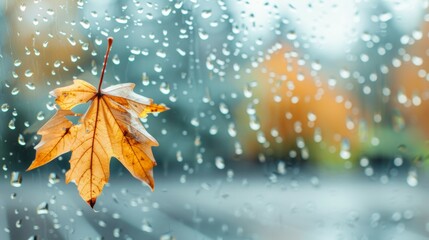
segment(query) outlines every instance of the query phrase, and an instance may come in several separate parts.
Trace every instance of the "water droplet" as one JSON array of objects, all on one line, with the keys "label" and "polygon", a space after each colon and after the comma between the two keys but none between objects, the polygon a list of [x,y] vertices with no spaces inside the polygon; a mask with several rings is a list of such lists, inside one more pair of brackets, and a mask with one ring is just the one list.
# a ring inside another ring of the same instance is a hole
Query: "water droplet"
[{"label": "water droplet", "polygon": [[230,123],[228,127],[228,134],[232,137],[236,137],[237,133],[235,127],[236,126],[232,123]]},{"label": "water droplet", "polygon": [[412,59],[412,63],[416,66],[420,66],[422,65],[424,61],[423,62],[423,58],[417,56],[413,56]]},{"label": "water droplet", "polygon": [[84,1],[82,0],[78,0],[77,2],[78,8],[79,8],[83,7],[84,3]]},{"label": "water droplet", "polygon": [[21,187],[22,183],[22,176],[20,172],[15,171],[14,170],[11,174],[10,182],[11,186],[16,187]]},{"label": "water droplet", "polygon": [[27,77],[31,77],[33,74],[34,73],[30,70],[28,69],[26,70],[24,75]]},{"label": "water droplet", "polygon": [[8,125],[9,129],[14,130],[16,128],[15,123],[15,119],[14,118],[10,120]]},{"label": "water droplet", "polygon": [[176,49],[176,51],[180,54],[178,55],[185,56],[186,56],[186,51],[183,50],[179,48]]},{"label": "water droplet", "polygon": [[26,9],[26,4],[22,3],[20,5],[20,9],[23,13]]},{"label": "water droplet", "polygon": [[17,227],[15,228],[21,228],[22,224],[22,219],[18,219],[16,222],[15,226]]},{"label": "water droplet", "polygon": [[14,61],[14,65],[15,67],[19,67],[22,63],[22,61],[18,59]]},{"label": "water droplet", "polygon": [[347,138],[343,138],[341,142],[340,157],[345,160],[349,159],[351,157],[350,148],[350,143],[348,139]]},{"label": "water droplet", "polygon": [[55,104],[52,102],[48,102],[46,105],[47,109],[50,111],[56,110],[55,109]]},{"label": "water droplet", "polygon": [[118,55],[116,54],[115,54],[112,59],[112,62],[116,65],[120,64],[120,60]]},{"label": "water droplet", "polygon": [[203,10],[201,13],[201,17],[205,19],[210,18],[208,17],[212,16],[212,11],[210,10]]},{"label": "water droplet", "polygon": [[53,13],[55,13],[53,9],[49,8],[50,9],[47,9],[46,13],[51,16],[55,14]]},{"label": "water droplet", "polygon": [[173,94],[169,96],[169,100],[172,102],[176,102],[177,100],[177,96],[174,94]]},{"label": "water droplet", "polygon": [[27,145],[26,144],[25,140],[22,134],[19,134],[18,139],[18,141],[19,145],[23,146]]},{"label": "water droplet", "polygon": [[250,87],[247,85],[244,87],[243,93],[246,98],[251,98],[253,94]]},{"label": "water droplet", "polygon": [[396,167],[398,167],[402,166],[403,162],[404,162],[402,158],[400,157],[396,157],[393,162]]},{"label": "water droplet", "polygon": [[98,38],[97,37],[94,41],[96,45],[100,46],[102,43],[102,39]]},{"label": "water droplet", "polygon": [[401,104],[405,104],[408,100],[407,96],[405,95],[403,91],[399,90],[397,94],[397,101]]},{"label": "water droplet", "polygon": [[60,179],[58,175],[55,173],[50,173],[49,176],[49,180],[48,180],[50,184],[54,184],[59,183]]},{"label": "water droplet", "polygon": [[350,71],[347,69],[344,68],[340,70],[340,76],[344,79],[348,79],[351,75]]},{"label": "water droplet", "polygon": [[162,71],[162,68],[160,64],[155,64],[154,66],[154,70],[159,73]]},{"label": "water droplet", "polygon": [[163,81],[160,85],[160,89],[161,93],[165,94],[169,94],[170,92],[170,87],[168,83],[164,82]]},{"label": "water droplet", "polygon": [[191,123],[193,126],[198,127],[199,126],[199,122],[198,118],[193,118],[191,121]]},{"label": "water droplet", "polygon": [[56,60],[53,65],[54,65],[55,68],[59,68],[61,66],[61,62],[58,60]]},{"label": "water droplet", "polygon": [[49,212],[48,208],[48,204],[47,202],[43,202],[39,204],[36,210],[37,212],[37,214],[42,215],[48,214]]},{"label": "water droplet", "polygon": [[161,58],[165,58],[166,56],[166,52],[162,50],[158,50],[156,53],[157,56]]},{"label": "water droplet", "polygon": [[279,161],[277,165],[277,172],[282,175],[286,174],[286,165],[284,161]]},{"label": "water droplet", "polygon": [[148,86],[150,84],[149,77],[147,75],[145,71],[143,74],[142,72],[142,83],[144,86]]},{"label": "water droplet", "polygon": [[107,225],[105,221],[101,220],[99,220],[98,223],[99,226],[105,228]]},{"label": "water droplet", "polygon": [[411,100],[414,106],[420,106],[422,102],[422,100],[420,96],[416,93],[414,93]]},{"label": "water droplet", "polygon": [[322,139],[321,129],[317,127],[316,129],[315,127],[314,134],[314,141],[318,143],[319,143],[323,140]]},{"label": "water droplet", "polygon": [[176,240],[176,239],[173,235],[169,234],[163,234],[160,238],[160,240]]},{"label": "water droplet", "polygon": [[216,135],[218,131],[218,127],[214,125],[210,127],[209,132],[211,135]]},{"label": "water droplet", "polygon": [[393,16],[391,12],[387,12],[379,15],[379,20],[382,22],[386,22],[393,18]]},{"label": "water droplet", "polygon": [[176,3],[174,5],[175,8],[178,9],[182,8],[184,1],[182,0],[178,1],[176,1]]},{"label": "water droplet", "polygon": [[416,187],[418,185],[417,172],[414,170],[410,170],[412,171],[409,171],[407,178],[407,182],[409,186],[414,187]]},{"label": "water droplet", "polygon": [[176,158],[178,162],[182,162],[183,160],[182,154],[181,151],[177,151],[176,156]]},{"label": "water droplet", "polygon": [[163,16],[167,16],[171,13],[172,9],[169,7],[165,7],[167,8],[163,8],[162,11],[161,10]]},{"label": "water droplet", "polygon": [[370,162],[369,163],[369,159],[366,157],[362,157],[360,160],[360,166],[364,168],[368,167]]},{"label": "water droplet", "polygon": [[143,220],[142,230],[145,232],[148,232],[149,233],[153,231],[153,229],[151,225],[147,220]]},{"label": "water droplet", "polygon": [[238,141],[234,143],[234,151],[237,156],[239,156],[243,154],[243,150],[241,145]]},{"label": "water droplet", "polygon": [[249,125],[252,130],[256,131],[260,129],[260,125],[259,121],[256,116],[257,115],[251,115],[250,118]]},{"label": "water droplet", "polygon": [[37,115],[37,120],[41,121],[45,119],[45,115],[43,111],[40,111]]},{"label": "water droplet", "polygon": [[312,122],[316,121],[317,117],[313,112],[309,112],[307,115],[307,119],[311,122]]},{"label": "water droplet", "polygon": [[320,71],[322,68],[322,66],[319,61],[314,61],[313,63],[312,61],[311,68],[316,71]]},{"label": "water droplet", "polygon": [[297,35],[295,31],[293,30],[289,31],[286,35],[286,38],[289,40],[295,40],[297,39]]},{"label": "water droplet", "polygon": [[133,47],[130,51],[131,53],[135,55],[138,55],[142,52],[141,51],[139,48],[135,47]]},{"label": "water droplet", "polygon": [[79,56],[74,55],[70,55],[70,58],[72,62],[77,62],[77,61],[79,58]]},{"label": "water droplet", "polygon": [[9,105],[6,103],[5,103],[1,105],[1,111],[3,112],[7,112],[9,109]]},{"label": "water droplet", "polygon": [[224,159],[221,157],[219,156],[215,158],[215,166],[219,169],[224,169],[225,167]]},{"label": "water droplet", "polygon": [[207,40],[209,38],[209,34],[202,29],[201,28],[198,30],[198,34],[201,40]]},{"label": "water droplet", "polygon": [[91,11],[91,15],[93,18],[97,18],[98,16],[98,15],[97,11]]},{"label": "water droplet", "polygon": [[77,45],[76,44],[76,42],[74,38],[72,37],[68,37],[67,39],[69,43],[73,46]]},{"label": "water droplet", "polygon": [[113,236],[116,238],[120,238],[121,234],[121,229],[119,228],[114,228],[113,232]]},{"label": "water droplet", "polygon": [[228,114],[229,112],[229,110],[226,104],[222,102],[221,104],[220,102],[219,109],[222,114]]},{"label": "water droplet", "polygon": [[80,25],[85,29],[89,29],[90,25],[90,22],[88,21],[89,20],[83,19],[80,21]]},{"label": "water droplet", "polygon": [[128,21],[128,19],[124,17],[120,17],[115,19],[117,23],[124,24],[126,24]]},{"label": "water droplet", "polygon": [[30,82],[26,84],[26,87],[30,90],[35,90],[36,88],[34,84],[35,83],[32,83]]},{"label": "water droplet", "polygon": [[11,93],[12,95],[16,95],[21,91],[19,89],[15,87],[15,88],[12,89]]}]

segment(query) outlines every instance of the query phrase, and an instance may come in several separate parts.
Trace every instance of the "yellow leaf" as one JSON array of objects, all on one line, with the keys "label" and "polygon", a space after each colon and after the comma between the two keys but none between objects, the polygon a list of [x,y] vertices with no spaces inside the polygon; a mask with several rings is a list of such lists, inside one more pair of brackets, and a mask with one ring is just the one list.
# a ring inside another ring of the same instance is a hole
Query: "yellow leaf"
[{"label": "yellow leaf", "polygon": [[[83,80],[74,80],[72,85],[56,89],[50,93],[56,97],[56,102],[61,109],[37,132],[42,135],[41,141],[36,147],[36,157],[28,170],[44,165],[64,153],[71,151],[70,168],[66,174],[66,183],[74,181],[82,198],[92,207],[93,207],[104,186],[109,181],[109,169],[111,156],[117,158],[134,177],[144,182],[153,190],[154,182],[152,170],[156,163],[150,147],[158,146],[158,142],[146,131],[139,118],[149,113],[160,112],[167,110],[165,106],[154,104],[152,99],[144,97],[133,92],[134,84],[130,83],[115,85],[104,89],[100,89],[110,47],[109,45],[98,90],[94,86]],[[79,123],[75,125],[65,117],[77,115],[71,111],[73,107],[87,102],[91,103],[86,113],[79,119]],[[109,44],[113,42],[109,38]]]}]

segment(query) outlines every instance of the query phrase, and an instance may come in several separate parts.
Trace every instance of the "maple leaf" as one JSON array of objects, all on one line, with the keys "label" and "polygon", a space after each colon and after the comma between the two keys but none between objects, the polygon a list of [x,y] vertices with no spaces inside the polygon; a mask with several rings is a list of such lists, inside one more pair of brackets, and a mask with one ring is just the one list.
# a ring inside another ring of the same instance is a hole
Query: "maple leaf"
[{"label": "maple leaf", "polygon": [[[56,98],[56,102],[60,109],[37,133],[42,135],[41,141],[36,146],[36,155],[35,159],[27,170],[31,170],[46,164],[62,154],[71,151],[70,168],[66,173],[66,183],[74,181],[82,198],[92,207],[93,207],[104,186],[109,180],[109,169],[111,156],[117,158],[134,177],[144,182],[153,190],[154,182],[152,170],[156,163],[150,147],[158,146],[158,142],[146,131],[139,118],[146,117],[148,113],[161,112],[169,109],[165,106],[154,104],[152,99],[144,97],[133,92],[135,85],[131,83],[120,84],[101,89],[103,79],[108,57],[114,39],[108,37],[108,44],[98,89],[84,80],[74,80],[72,85],[53,90],[50,94]],[[84,115],[78,115],[72,111],[74,107],[88,102],[92,102]],[[72,116],[80,116],[79,123],[75,125],[66,118]]]}]

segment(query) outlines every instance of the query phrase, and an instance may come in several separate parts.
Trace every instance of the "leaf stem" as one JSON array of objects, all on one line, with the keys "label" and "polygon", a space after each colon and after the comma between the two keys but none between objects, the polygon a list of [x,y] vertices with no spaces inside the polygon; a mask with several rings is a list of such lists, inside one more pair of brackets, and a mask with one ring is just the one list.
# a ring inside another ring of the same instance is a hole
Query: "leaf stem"
[{"label": "leaf stem", "polygon": [[111,48],[113,43],[113,39],[114,38],[110,37],[108,39],[108,44],[104,60],[103,67],[100,78],[98,88],[98,93],[100,93],[105,71],[107,63],[108,57],[110,53]]}]

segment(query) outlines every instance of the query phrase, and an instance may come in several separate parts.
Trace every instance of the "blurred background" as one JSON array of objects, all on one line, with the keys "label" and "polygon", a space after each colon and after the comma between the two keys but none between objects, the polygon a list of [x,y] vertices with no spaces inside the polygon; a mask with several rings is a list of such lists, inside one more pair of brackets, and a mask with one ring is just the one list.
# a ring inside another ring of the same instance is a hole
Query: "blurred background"
[{"label": "blurred background", "polygon": [[[0,0],[0,155],[0,239],[282,239],[408,239],[429,239],[429,212],[425,204],[428,197],[429,110],[429,0],[334,0],[328,1],[250,0],[190,0],[128,1],[44,0],[22,1]],[[25,172],[35,155],[34,147],[41,138],[35,132],[55,113],[55,101],[48,93],[53,89],[71,84],[73,79],[82,79],[97,85],[109,36],[115,39],[102,86],[131,82],[136,84],[136,92],[168,106],[169,111],[141,119],[150,134],[158,140],[160,146],[153,149],[158,165],[154,170],[156,186],[154,193],[131,176],[114,158],[111,162],[111,178],[93,211],[80,198],[74,184],[64,184],[64,174],[69,168],[69,153],[36,170]]]}]

